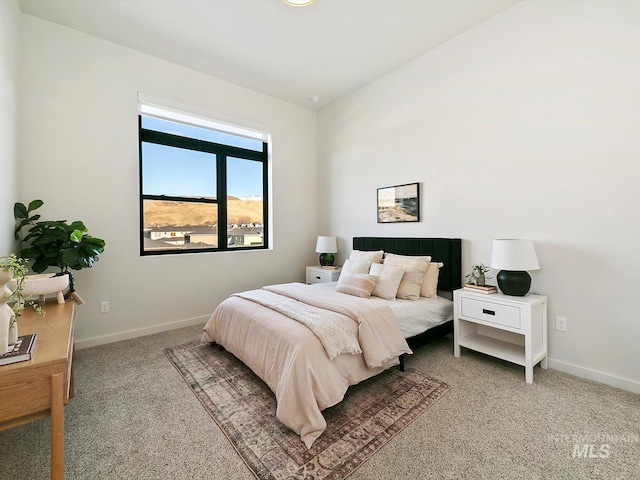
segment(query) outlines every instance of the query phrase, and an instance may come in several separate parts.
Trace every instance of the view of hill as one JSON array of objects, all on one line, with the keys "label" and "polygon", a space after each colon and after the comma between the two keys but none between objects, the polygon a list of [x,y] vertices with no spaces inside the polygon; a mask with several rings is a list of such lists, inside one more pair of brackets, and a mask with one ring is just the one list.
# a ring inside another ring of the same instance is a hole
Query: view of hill
[{"label": "view of hill", "polygon": [[[209,204],[155,200],[145,200],[143,203],[144,227],[182,225],[213,225],[217,220],[217,204]],[[263,201],[251,199],[241,199],[234,197],[228,197],[227,203],[228,207],[228,224],[234,224],[263,223]]]}]

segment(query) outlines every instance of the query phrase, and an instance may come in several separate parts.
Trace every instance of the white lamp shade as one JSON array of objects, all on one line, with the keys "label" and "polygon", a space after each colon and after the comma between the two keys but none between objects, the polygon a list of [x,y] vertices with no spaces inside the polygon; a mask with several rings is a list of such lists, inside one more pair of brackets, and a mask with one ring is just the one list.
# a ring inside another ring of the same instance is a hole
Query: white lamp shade
[{"label": "white lamp shade", "polygon": [[318,236],[317,241],[315,252],[319,253],[335,253],[338,251],[337,248],[336,237]]},{"label": "white lamp shade", "polygon": [[490,266],[495,269],[515,271],[519,271],[536,270],[540,269],[534,246],[533,241],[528,239],[497,239],[493,240],[491,260]]}]

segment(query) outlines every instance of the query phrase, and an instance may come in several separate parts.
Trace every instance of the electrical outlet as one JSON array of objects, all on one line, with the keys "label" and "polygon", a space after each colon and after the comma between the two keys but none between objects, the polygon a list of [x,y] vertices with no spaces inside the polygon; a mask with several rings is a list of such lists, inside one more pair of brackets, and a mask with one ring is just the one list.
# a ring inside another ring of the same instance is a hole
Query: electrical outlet
[{"label": "electrical outlet", "polygon": [[567,318],[563,317],[555,316],[556,322],[556,330],[561,331],[567,331]]},{"label": "electrical outlet", "polygon": [[104,301],[100,303],[100,312],[103,313],[108,313],[109,311],[109,303],[108,301]]}]

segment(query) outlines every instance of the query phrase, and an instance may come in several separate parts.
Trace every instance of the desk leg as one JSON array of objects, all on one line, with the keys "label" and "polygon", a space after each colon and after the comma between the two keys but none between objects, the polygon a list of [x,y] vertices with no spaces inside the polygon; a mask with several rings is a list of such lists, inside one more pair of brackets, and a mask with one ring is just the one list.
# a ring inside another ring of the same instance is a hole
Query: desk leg
[{"label": "desk leg", "polygon": [[51,480],[63,480],[64,472],[63,464],[64,458],[63,446],[64,438],[64,413],[63,408],[65,393],[64,376],[61,372],[51,376]]},{"label": "desk leg", "polygon": [[74,355],[75,357],[75,352],[72,353],[71,364],[70,374],[69,393],[68,398],[70,399],[74,397],[75,393],[74,377],[74,373],[75,367],[74,369],[75,362]]}]

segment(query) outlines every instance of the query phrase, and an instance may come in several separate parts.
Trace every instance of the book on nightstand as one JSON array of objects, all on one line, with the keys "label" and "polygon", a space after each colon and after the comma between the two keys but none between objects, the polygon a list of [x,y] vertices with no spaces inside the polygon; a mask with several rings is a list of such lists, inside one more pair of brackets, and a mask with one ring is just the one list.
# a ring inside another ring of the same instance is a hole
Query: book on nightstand
[{"label": "book on nightstand", "polygon": [[30,360],[33,352],[36,340],[36,333],[18,337],[16,344],[14,344],[13,349],[6,353],[0,355],[0,366]]},{"label": "book on nightstand", "polygon": [[338,266],[322,266],[321,268],[325,270],[338,270],[342,267]]},{"label": "book on nightstand", "polygon": [[471,291],[473,291],[479,293],[490,294],[497,293],[498,290],[496,286],[492,285],[479,286],[477,285],[469,284],[465,284],[464,289]]}]

